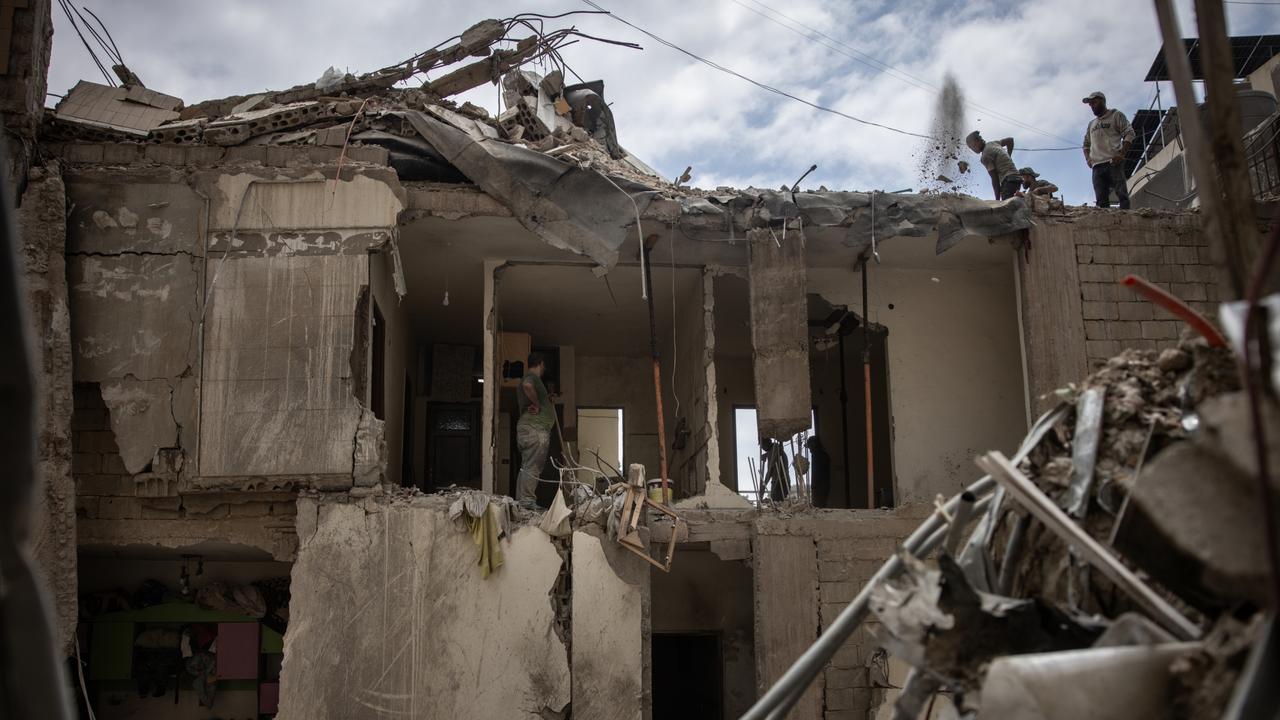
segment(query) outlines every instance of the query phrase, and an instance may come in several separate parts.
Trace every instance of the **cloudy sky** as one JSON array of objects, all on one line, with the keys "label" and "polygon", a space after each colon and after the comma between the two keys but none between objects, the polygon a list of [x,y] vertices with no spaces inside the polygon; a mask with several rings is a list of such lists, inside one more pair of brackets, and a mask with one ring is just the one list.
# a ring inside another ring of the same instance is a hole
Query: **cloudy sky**
[{"label": "cloudy sky", "polygon": [[[1015,136],[1017,165],[1031,165],[1061,186],[1069,204],[1092,200],[1088,171],[1078,150],[1030,152],[1032,148],[1077,147],[1090,114],[1079,98],[1098,89],[1128,115],[1151,104],[1157,87],[1142,81],[1161,43],[1151,3],[1144,0],[1075,0],[1071,2],[980,0],[656,0],[640,3],[599,0],[601,6],[682,48],[780,90],[854,116],[915,133],[928,133],[944,73],[954,73],[967,100],[965,127],[981,129],[988,138]],[[695,186],[776,187],[793,182],[814,162],[819,167],[803,184],[808,188],[897,190],[923,187],[919,169],[923,141],[812,109],[705,66],[608,16],[578,15],[548,22],[547,29],[574,25],[587,34],[640,43],[642,51],[585,41],[564,50],[565,61],[586,79],[603,79],[623,146],[671,178],[691,164]],[[314,81],[331,65],[357,74],[402,61],[485,18],[589,9],[579,0],[501,0],[487,3],[408,0],[221,1],[77,0],[102,16],[129,66],[153,89],[182,97],[187,103]],[[60,94],[80,79],[101,80],[101,75],[55,3],[55,31],[49,91]],[[1232,34],[1262,34],[1280,31],[1280,5],[1228,4],[1228,18]],[[489,85],[465,96],[493,111],[497,106],[498,90]],[[1189,0],[1179,0],[1184,36],[1195,35]],[[969,178],[968,190],[986,198],[991,192],[985,178]],[[1167,107],[1173,89],[1162,83],[1161,94]]]}]

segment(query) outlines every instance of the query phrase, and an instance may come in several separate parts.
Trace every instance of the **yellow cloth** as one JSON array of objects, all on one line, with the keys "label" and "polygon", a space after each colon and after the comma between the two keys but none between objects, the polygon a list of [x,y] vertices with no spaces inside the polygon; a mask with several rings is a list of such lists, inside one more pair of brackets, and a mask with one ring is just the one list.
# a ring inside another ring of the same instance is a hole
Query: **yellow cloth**
[{"label": "yellow cloth", "polygon": [[479,550],[478,564],[482,569],[482,577],[487,578],[489,574],[501,567],[504,561],[502,549],[499,540],[499,519],[494,515],[499,510],[491,503],[486,509],[482,517],[478,518],[466,515],[467,523],[473,539]]}]

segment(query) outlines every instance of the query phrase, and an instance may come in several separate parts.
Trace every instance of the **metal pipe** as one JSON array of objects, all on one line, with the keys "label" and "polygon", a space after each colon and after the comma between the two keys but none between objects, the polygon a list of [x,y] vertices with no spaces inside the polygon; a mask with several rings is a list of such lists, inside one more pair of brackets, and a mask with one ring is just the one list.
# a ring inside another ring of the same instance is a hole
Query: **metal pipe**
[{"label": "metal pipe", "polygon": [[[865,618],[868,612],[872,588],[897,575],[902,568],[901,555],[895,554],[879,569],[833,623],[756,704],[743,716],[741,720],[772,720],[784,718],[806,690],[821,669]],[[925,556],[943,542],[948,530],[944,521],[936,512],[922,524],[903,544],[905,550],[915,556]],[[987,476],[969,487],[968,492],[985,495],[973,508],[979,512],[987,506],[995,481]],[[959,499],[957,495],[943,507],[949,512],[954,512]]]},{"label": "metal pipe", "polygon": [[964,530],[973,514],[976,498],[971,492],[963,492],[960,496],[960,501],[949,525],[949,529],[944,547],[947,553],[954,556],[957,547]]},{"label": "metal pipe", "polygon": [[[657,419],[662,497],[662,502],[666,502],[669,485],[662,387],[660,353],[657,334],[651,272],[644,275],[644,287],[649,319],[650,339]],[[642,267],[649,263],[649,249],[642,247]]]},{"label": "metal pipe", "polygon": [[[847,606],[826,631],[807,649],[741,719],[760,720],[783,717],[825,665],[864,619],[872,585],[897,573],[901,566],[900,557],[894,554],[877,572],[854,600]],[[1066,413],[1070,406],[1061,403],[1040,417],[1026,436],[1014,457],[1014,462],[1021,462]],[[903,549],[918,555],[940,542],[943,536],[943,521],[938,513],[933,513],[903,543]],[[996,481],[990,476],[985,476],[965,489],[975,496],[983,496],[994,488]],[[960,500],[958,494],[942,507],[947,513],[953,513]],[[975,512],[985,509],[988,499],[984,498],[975,505]]]},{"label": "metal pipe", "polygon": [[1018,558],[1021,554],[1025,539],[1031,520],[1031,515],[1024,514],[1013,524],[1007,543],[999,574],[997,592],[1002,595],[1008,595],[1011,591],[1014,580]]}]

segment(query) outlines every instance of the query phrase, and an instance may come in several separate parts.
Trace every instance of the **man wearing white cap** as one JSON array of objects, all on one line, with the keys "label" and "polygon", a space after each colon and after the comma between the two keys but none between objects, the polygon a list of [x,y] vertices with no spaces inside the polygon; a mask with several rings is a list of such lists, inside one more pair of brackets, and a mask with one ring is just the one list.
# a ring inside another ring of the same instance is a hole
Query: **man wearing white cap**
[{"label": "man wearing white cap", "polygon": [[1124,171],[1124,159],[1135,138],[1134,131],[1124,114],[1117,110],[1107,108],[1104,93],[1095,91],[1081,100],[1089,105],[1095,116],[1089,123],[1084,139],[1083,151],[1087,163],[1093,170],[1092,178],[1098,208],[1110,208],[1112,190],[1118,196],[1120,209],[1129,209],[1130,203]]}]

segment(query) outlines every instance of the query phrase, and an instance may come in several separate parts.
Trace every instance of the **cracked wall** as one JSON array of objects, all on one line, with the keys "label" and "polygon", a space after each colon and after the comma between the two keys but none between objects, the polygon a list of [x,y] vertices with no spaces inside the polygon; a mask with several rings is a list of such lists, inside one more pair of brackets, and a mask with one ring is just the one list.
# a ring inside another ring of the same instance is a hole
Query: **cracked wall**
[{"label": "cracked wall", "polygon": [[580,720],[645,719],[650,702],[650,685],[645,681],[646,657],[649,640],[646,623],[650,565],[595,529],[573,532],[572,569],[573,584],[572,605],[572,675],[573,719]]},{"label": "cracked wall", "polygon": [[30,532],[31,548],[56,610],[57,635],[60,649],[67,650],[74,634],[77,612],[75,536],[75,488],[72,476],[72,440],[70,431],[72,412],[72,353],[65,264],[63,257],[66,239],[64,186],[58,164],[31,169],[27,191],[23,195],[17,223],[22,239],[22,257],[36,353],[35,362],[37,384],[38,440],[36,460],[38,490],[34,493],[38,503]]},{"label": "cracked wall", "polygon": [[568,706],[570,698],[569,665],[565,646],[555,633],[556,616],[549,598],[564,562],[549,537],[535,527],[515,527],[510,543],[503,540],[504,566],[483,579],[470,533],[447,518],[447,500],[423,497],[409,502],[368,498],[356,503],[310,497],[299,499],[298,530],[301,546],[292,573],[290,627],[286,636],[279,719],[356,720],[388,717],[477,719],[554,717]]}]

